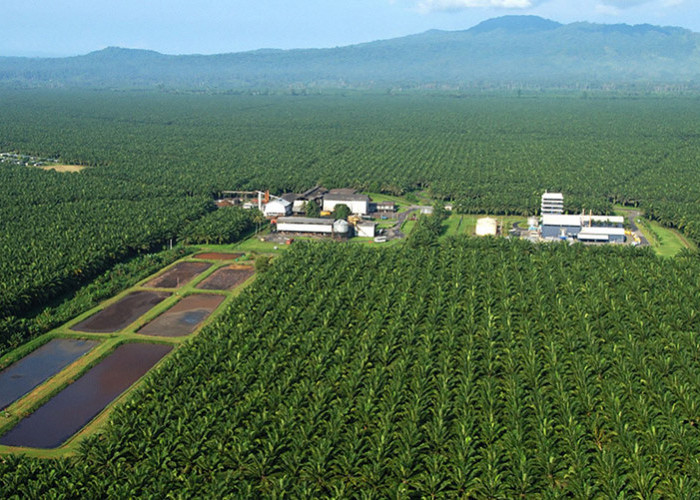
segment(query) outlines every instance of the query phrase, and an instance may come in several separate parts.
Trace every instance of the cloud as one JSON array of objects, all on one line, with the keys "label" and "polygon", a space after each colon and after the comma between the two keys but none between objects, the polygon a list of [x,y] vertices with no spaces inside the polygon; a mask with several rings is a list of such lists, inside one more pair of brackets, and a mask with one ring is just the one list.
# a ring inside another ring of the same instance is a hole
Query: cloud
[{"label": "cloud", "polygon": [[633,7],[647,3],[651,3],[652,0],[604,0],[603,3],[610,6],[622,9]]},{"label": "cloud", "polygon": [[603,5],[619,9],[625,9],[647,4],[659,4],[664,7],[671,7],[680,5],[686,1],[684,0],[615,0],[602,0]]},{"label": "cloud", "polygon": [[543,0],[421,0],[418,5],[419,9],[424,12],[443,11],[452,11],[463,10],[471,8],[490,8],[517,9],[527,9],[545,1]]}]

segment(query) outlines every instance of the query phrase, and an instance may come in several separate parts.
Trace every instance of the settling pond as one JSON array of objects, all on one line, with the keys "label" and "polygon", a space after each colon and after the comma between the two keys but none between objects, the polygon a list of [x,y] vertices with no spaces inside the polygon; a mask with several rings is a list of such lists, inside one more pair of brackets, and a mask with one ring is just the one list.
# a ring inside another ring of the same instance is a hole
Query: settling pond
[{"label": "settling pond", "polygon": [[193,294],[185,297],[174,306],[140,329],[137,333],[148,335],[154,335],[171,337],[187,335],[193,332],[199,324],[207,318],[221,303],[225,297],[221,295],[203,294]]},{"label": "settling pond", "polygon": [[115,303],[98,312],[92,316],[72,327],[72,330],[96,333],[111,333],[123,329],[172,294],[167,292],[141,291],[131,293]]},{"label": "settling pond", "polygon": [[1,445],[41,448],[56,448],[87,424],[109,404],[141,377],[172,349],[170,345],[135,343],[127,343],[119,346],[109,355],[74,382],[53,397],[0,438]]},{"label": "settling pond", "polygon": [[178,288],[184,285],[213,265],[205,262],[181,262],[145,284],[144,287],[155,288]]},{"label": "settling pond", "polygon": [[230,266],[216,271],[196,286],[197,289],[212,290],[230,290],[241,284],[254,274],[254,269],[249,266]]},{"label": "settling pond", "polygon": [[98,341],[75,339],[53,339],[35,350],[20,360],[14,363],[0,373],[0,410],[5,408],[60,371],[99,344]]}]

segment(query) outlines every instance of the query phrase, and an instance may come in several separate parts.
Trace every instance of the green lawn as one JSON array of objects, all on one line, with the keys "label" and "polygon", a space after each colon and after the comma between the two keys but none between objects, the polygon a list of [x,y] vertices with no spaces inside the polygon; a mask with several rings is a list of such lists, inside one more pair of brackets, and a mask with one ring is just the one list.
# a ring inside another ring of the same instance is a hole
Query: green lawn
[{"label": "green lawn", "polygon": [[654,221],[639,217],[636,222],[641,231],[650,243],[658,255],[664,257],[674,257],[685,248],[696,252],[697,247],[674,229],[667,228]]},{"label": "green lawn", "polygon": [[401,231],[407,236],[410,234],[414,227],[417,221],[408,219],[408,220],[404,221],[404,222],[401,227]]},{"label": "green lawn", "polygon": [[409,206],[414,205],[403,197],[378,193],[365,193],[370,197],[373,202],[379,202],[392,201],[397,204],[398,212],[402,212],[407,210]]},{"label": "green lawn", "polygon": [[473,234],[474,230],[475,221],[471,221],[471,216],[459,214],[455,214],[449,216],[443,223],[444,232],[442,236],[454,236],[462,234],[466,234],[470,235]]}]

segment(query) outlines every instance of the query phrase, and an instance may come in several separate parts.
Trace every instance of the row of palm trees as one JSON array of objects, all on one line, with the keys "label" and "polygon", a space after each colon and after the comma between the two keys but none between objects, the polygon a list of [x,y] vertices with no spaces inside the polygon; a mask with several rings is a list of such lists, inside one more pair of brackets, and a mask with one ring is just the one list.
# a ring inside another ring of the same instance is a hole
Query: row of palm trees
[{"label": "row of palm trees", "polygon": [[620,248],[596,249],[495,240],[449,239],[437,247],[372,249],[353,245],[299,244],[282,257],[210,327],[165,363],[130,401],[116,410],[105,435],[84,441],[78,466],[69,469],[17,458],[0,465],[0,484],[28,493],[62,492],[69,495],[112,495],[129,487],[132,494],[175,494],[279,496],[415,496],[501,498],[553,496],[596,497],[690,498],[700,487],[698,418],[700,377],[697,371],[698,333],[698,260],[691,256],[673,260],[658,260],[651,252]]}]

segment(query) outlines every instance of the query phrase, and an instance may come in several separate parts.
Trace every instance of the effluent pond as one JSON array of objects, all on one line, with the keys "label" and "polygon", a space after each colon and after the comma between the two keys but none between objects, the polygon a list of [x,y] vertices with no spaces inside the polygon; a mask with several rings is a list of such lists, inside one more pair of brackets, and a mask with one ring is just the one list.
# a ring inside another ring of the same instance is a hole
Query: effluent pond
[{"label": "effluent pond", "polygon": [[36,349],[26,356],[0,372],[0,411],[20,398],[76,360],[100,343],[96,341],[77,339],[54,339]]},{"label": "effluent pond", "polygon": [[121,345],[78,379],[50,399],[33,413],[22,420],[13,428],[0,438],[1,445],[41,448],[55,448],[62,444],[87,424],[107,406],[147,372],[173,348],[169,345],[137,343],[127,343]]}]

